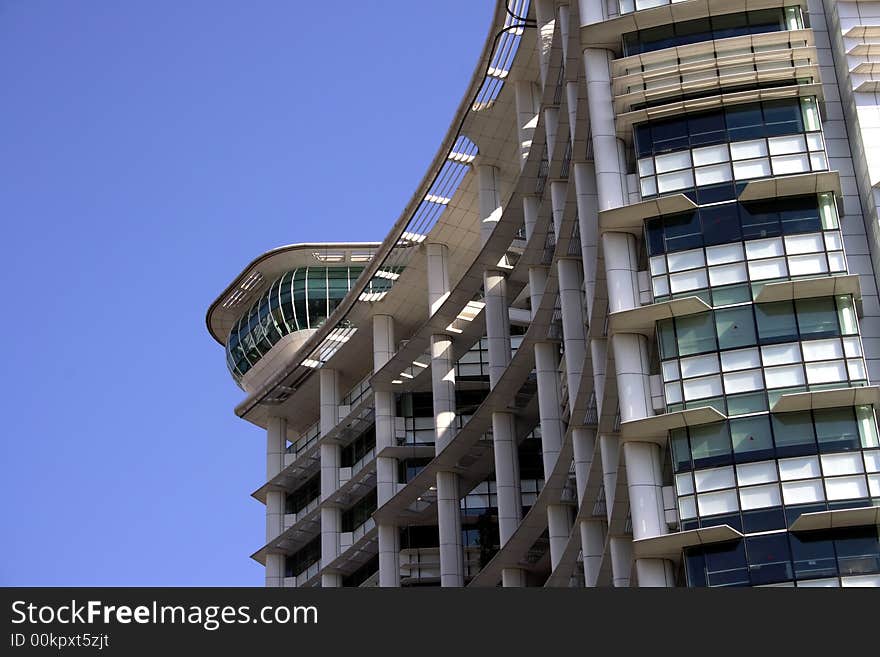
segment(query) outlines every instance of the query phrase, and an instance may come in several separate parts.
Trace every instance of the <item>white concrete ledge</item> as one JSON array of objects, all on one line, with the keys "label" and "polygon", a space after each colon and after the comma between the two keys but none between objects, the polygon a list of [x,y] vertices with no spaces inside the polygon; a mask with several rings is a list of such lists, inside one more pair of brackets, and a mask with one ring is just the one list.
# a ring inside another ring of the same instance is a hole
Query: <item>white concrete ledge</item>
[{"label": "white concrete ledge", "polygon": [[703,545],[711,545],[724,542],[742,539],[745,535],[730,526],[725,524],[706,528],[701,528],[632,541],[634,558],[659,558],[677,561],[681,558],[682,549]]},{"label": "white concrete ledge", "polygon": [[745,187],[737,199],[741,201],[746,201],[768,199],[779,197],[796,196],[825,192],[834,192],[838,197],[842,195],[839,175],[838,171],[827,171],[775,177],[751,181]]},{"label": "white concrete ledge", "polygon": [[710,311],[712,307],[705,303],[701,298],[692,296],[677,299],[643,306],[629,310],[609,313],[609,333],[638,333],[650,336],[655,333],[655,323],[662,320]]},{"label": "white concrete ledge", "polygon": [[698,206],[689,198],[683,194],[676,193],[612,209],[599,212],[599,232],[628,232],[638,235],[642,234],[645,219],[695,210]]},{"label": "white concrete ledge", "polygon": [[835,510],[801,514],[789,527],[790,531],[811,531],[860,526],[880,525],[880,506],[872,506],[859,508]]},{"label": "white concrete ledge", "polygon": [[728,417],[709,405],[696,408],[673,412],[621,423],[620,428],[620,442],[653,442],[664,446],[668,439],[668,432],[672,430],[692,426],[697,426],[724,420]]},{"label": "white concrete ledge", "polygon": [[804,410],[823,409],[872,404],[880,407],[880,386],[866,386],[864,387],[850,387],[809,392],[794,393],[782,395],[770,409],[774,413],[791,412]]},{"label": "white concrete ledge", "polygon": [[826,275],[820,277],[799,279],[765,284],[755,298],[754,303],[766,303],[815,297],[852,294],[857,300],[861,295],[859,275],[846,275],[830,276]]}]

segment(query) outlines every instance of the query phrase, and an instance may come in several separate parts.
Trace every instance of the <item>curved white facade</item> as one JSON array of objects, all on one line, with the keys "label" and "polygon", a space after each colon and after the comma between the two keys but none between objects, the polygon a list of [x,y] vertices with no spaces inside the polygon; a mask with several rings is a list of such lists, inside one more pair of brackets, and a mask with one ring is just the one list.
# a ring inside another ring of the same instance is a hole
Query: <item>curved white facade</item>
[{"label": "curved white facade", "polygon": [[[266,586],[880,586],[880,448],[874,407],[880,403],[880,312],[874,268],[879,256],[872,131],[875,114],[870,47],[879,37],[880,3],[681,1],[500,1],[468,92],[424,181],[381,245],[330,245],[313,255],[323,263],[360,263],[366,269],[328,317],[296,350],[279,343],[247,372],[247,396],[235,412],[267,430],[267,478],[253,496],[266,504],[266,543],[252,556],[266,567]],[[215,336],[265,292],[273,277],[302,263],[277,252],[253,263],[209,310],[208,323]]]}]

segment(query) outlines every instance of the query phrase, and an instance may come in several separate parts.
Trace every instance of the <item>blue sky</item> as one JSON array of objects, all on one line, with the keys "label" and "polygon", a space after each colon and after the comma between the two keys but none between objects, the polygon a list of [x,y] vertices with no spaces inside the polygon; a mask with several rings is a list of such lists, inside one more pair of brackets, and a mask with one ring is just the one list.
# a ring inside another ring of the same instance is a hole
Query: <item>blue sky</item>
[{"label": "blue sky", "polygon": [[390,1],[326,3],[273,0],[89,0],[0,0],[0,207],[4,320],[0,325],[4,356],[0,393],[2,415],[0,585],[263,585],[263,570],[247,557],[260,546],[265,524],[262,505],[249,497],[266,472],[262,431],[236,418],[231,410],[243,396],[226,371],[222,348],[208,336],[203,320],[207,306],[253,256],[278,245],[301,241],[382,239],[412,194],[448,127],[480,52],[494,5],[490,0]]}]

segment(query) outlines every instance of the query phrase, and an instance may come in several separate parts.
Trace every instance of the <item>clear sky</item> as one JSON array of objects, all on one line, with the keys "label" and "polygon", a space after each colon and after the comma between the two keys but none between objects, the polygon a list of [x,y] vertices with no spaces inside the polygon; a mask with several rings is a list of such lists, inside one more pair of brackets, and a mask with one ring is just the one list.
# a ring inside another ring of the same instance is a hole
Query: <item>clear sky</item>
[{"label": "clear sky", "polygon": [[243,396],[226,371],[223,349],[208,336],[203,318],[209,304],[255,255],[279,245],[302,241],[381,240],[401,212],[438,147],[468,83],[486,35],[494,4],[492,0],[306,2],[297,0],[0,0],[0,201],[3,313],[0,335],[4,353],[0,391],[2,439],[0,585],[263,585],[263,570],[247,556],[260,547],[265,529],[264,508],[249,495],[264,482],[264,432],[234,416],[232,409]]}]

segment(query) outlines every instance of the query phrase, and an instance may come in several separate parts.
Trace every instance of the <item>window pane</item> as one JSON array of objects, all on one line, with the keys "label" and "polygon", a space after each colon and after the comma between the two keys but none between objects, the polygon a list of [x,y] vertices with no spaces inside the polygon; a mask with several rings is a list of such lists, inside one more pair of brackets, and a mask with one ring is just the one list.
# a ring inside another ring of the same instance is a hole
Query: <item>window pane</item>
[{"label": "window pane", "polygon": [[813,452],[815,448],[812,419],[808,410],[803,412],[776,414],[772,415],[772,423],[775,446],[780,456],[790,456]]},{"label": "window pane", "polygon": [[664,218],[664,231],[667,251],[677,251],[700,247],[704,243],[700,225],[699,216],[695,211],[691,213],[671,216]]},{"label": "window pane", "polygon": [[817,298],[799,299],[795,301],[798,323],[801,335],[805,339],[810,338],[833,337],[840,334],[837,317],[837,313],[833,298],[827,297],[825,298]]},{"label": "window pane", "polygon": [[675,322],[679,352],[682,356],[715,350],[716,346],[714,324],[711,312],[697,315],[677,318]]},{"label": "window pane", "polygon": [[727,423],[722,422],[713,424],[694,427],[690,428],[690,438],[692,454],[695,468],[707,467],[713,465],[722,465],[730,463],[731,447]]},{"label": "window pane", "polygon": [[729,203],[705,208],[700,210],[704,242],[709,245],[738,241],[741,237],[738,209],[736,203]]},{"label": "window pane", "polygon": [[817,198],[813,196],[788,199],[780,212],[782,224],[782,233],[787,234],[810,232],[815,232],[821,230]]},{"label": "window pane", "polygon": [[675,335],[673,320],[668,319],[658,322],[658,332],[661,355],[661,359],[677,358],[678,352]]},{"label": "window pane", "polygon": [[739,105],[726,108],[725,112],[730,141],[747,140],[765,136],[764,123],[760,104]]},{"label": "window pane", "polygon": [[800,534],[793,533],[789,535],[793,561],[794,575],[796,579],[809,579],[827,577],[837,576],[837,567],[833,542],[824,537],[818,537],[809,533]]},{"label": "window pane", "polygon": [[715,312],[715,320],[718,339],[719,349],[728,349],[756,344],[754,321],[751,306],[743,306]]},{"label": "window pane", "polygon": [[757,239],[767,237],[777,236],[781,232],[779,218],[778,205],[771,201],[751,203],[744,203],[740,205],[740,219],[742,226],[742,235],[744,240]]},{"label": "window pane", "polygon": [[860,443],[858,428],[852,407],[818,410],[814,412],[815,426],[820,452],[835,452],[859,449]]},{"label": "window pane", "polygon": [[880,572],[880,539],[878,539],[878,526],[856,528],[840,531],[834,541],[838,559],[838,565],[841,576],[873,573]]},{"label": "window pane", "polygon": [[741,540],[735,543],[705,548],[707,578],[709,586],[749,586],[749,577],[744,544]]},{"label": "window pane", "polygon": [[649,255],[654,256],[665,252],[665,245],[662,218],[655,218],[646,222],[646,239]]},{"label": "window pane", "polygon": [[791,557],[786,534],[782,533],[745,539],[752,585],[758,585],[793,580],[791,569]]},{"label": "window pane", "polygon": [[653,153],[659,153],[687,148],[689,144],[687,130],[687,121],[683,117],[654,123],[651,126],[651,134],[653,141]]},{"label": "window pane", "polygon": [[683,429],[677,429],[670,432],[670,441],[672,449],[674,467],[676,471],[691,470],[691,457],[687,434],[687,430]]},{"label": "window pane", "polygon": [[764,344],[794,341],[798,339],[797,325],[792,302],[785,301],[766,304],[758,304],[754,305],[760,342]]},{"label": "window pane", "polygon": [[770,426],[769,416],[763,415],[730,421],[730,429],[733,448],[738,462],[749,460],[760,460],[769,456],[773,449],[773,441]]},{"label": "window pane", "polygon": [[767,101],[763,103],[763,110],[765,126],[767,131],[767,136],[772,136],[803,132],[803,119],[799,100],[784,99],[786,100]]}]

